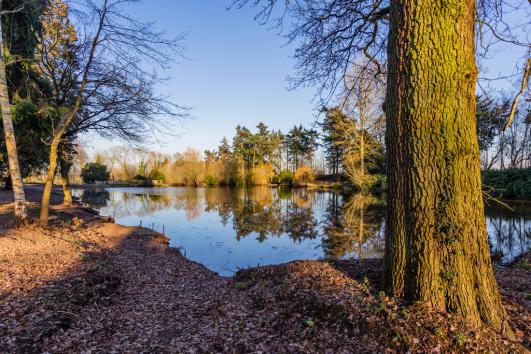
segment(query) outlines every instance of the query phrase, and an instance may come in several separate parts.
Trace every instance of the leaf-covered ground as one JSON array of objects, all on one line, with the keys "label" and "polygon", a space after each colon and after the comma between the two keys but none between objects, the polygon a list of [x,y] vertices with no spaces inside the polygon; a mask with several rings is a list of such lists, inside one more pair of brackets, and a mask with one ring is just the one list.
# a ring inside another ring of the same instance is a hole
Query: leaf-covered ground
[{"label": "leaf-covered ground", "polygon": [[165,238],[146,229],[124,227],[93,218],[88,212],[74,209],[54,211],[63,221],[46,229],[32,226],[19,230],[6,229],[0,232],[0,352],[50,352],[54,353],[94,352],[257,353],[317,353],[412,352],[526,352],[530,337],[529,259],[525,258],[510,268],[499,269],[497,274],[518,342],[511,342],[487,328],[473,328],[457,317],[416,306],[406,306],[378,291],[377,282],[382,262],[375,260],[330,264],[314,261],[302,261],[241,271],[233,278],[221,277],[202,266],[185,258],[176,250],[169,248]]}]

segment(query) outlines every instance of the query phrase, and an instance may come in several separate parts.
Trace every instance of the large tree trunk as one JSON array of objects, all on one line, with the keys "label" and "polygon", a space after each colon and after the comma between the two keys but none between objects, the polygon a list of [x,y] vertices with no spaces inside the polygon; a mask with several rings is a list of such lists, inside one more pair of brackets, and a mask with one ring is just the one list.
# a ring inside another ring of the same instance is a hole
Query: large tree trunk
[{"label": "large tree trunk", "polygon": [[17,226],[28,222],[28,216],[25,196],[17,152],[15,135],[13,125],[7,85],[5,60],[3,52],[3,36],[0,22],[0,103],[8,158],[9,170],[12,182],[12,188],[14,196],[15,209],[14,212],[14,222]]},{"label": "large tree trunk", "polygon": [[406,40],[404,33],[399,30],[398,20],[395,16],[391,22],[388,39],[388,66],[387,89],[385,105],[386,117],[386,145],[388,193],[387,198],[387,211],[385,235],[385,248],[383,281],[386,291],[391,295],[402,296],[404,291],[405,255],[406,248],[404,210],[404,185],[403,181],[404,171],[404,162],[402,150],[403,144],[403,130],[402,123],[396,113],[400,111],[405,102],[401,97],[405,94],[405,88],[392,84],[399,81],[399,74],[400,58],[404,55],[398,52],[399,48],[398,43]]},{"label": "large tree trunk", "polygon": [[42,227],[48,224],[49,212],[50,201],[53,187],[53,184],[57,168],[58,149],[59,141],[55,136],[50,146],[49,165],[48,171],[43,193],[41,202],[40,215],[39,220]]},{"label": "large tree trunk", "polygon": [[399,100],[395,101],[391,100],[390,92],[395,90],[388,85],[388,96],[386,104],[389,108],[387,116],[386,141],[388,193],[387,198],[387,210],[385,234],[385,248],[383,280],[384,286],[389,295],[402,296],[404,292],[404,281],[406,249],[404,211],[404,185],[402,179],[404,175],[403,169],[403,159],[401,151],[402,143],[402,130],[398,123],[396,115],[389,114],[389,110],[398,107],[402,102]]},{"label": "large tree trunk", "polygon": [[481,187],[479,152],[475,116],[475,85],[477,72],[474,49],[474,24],[475,2],[460,0],[399,0],[391,2],[391,25],[387,108],[390,143],[390,209],[399,208],[390,212],[392,227],[401,229],[399,211],[403,217],[405,229],[391,230],[391,246],[387,256],[403,252],[392,247],[404,247],[393,239],[405,231],[405,264],[404,293],[407,300],[425,302],[436,309],[456,312],[476,324],[485,323],[502,332],[510,333],[491,265]]}]

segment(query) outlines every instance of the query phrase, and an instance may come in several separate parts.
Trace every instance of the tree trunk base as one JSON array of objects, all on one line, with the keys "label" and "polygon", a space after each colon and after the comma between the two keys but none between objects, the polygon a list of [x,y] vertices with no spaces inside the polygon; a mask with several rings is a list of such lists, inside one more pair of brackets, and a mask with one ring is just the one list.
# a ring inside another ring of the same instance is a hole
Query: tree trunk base
[{"label": "tree trunk base", "polygon": [[26,225],[29,224],[29,219],[27,207],[27,203],[23,201],[15,201],[14,206],[14,223],[15,227],[21,227]]}]

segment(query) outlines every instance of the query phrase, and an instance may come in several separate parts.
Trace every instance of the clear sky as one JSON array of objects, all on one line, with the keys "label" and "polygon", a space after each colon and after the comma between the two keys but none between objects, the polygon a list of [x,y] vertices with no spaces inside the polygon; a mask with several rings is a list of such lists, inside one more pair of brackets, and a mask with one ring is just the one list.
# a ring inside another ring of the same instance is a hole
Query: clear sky
[{"label": "clear sky", "polygon": [[[174,103],[191,107],[192,118],[176,125],[173,130],[178,136],[160,137],[161,143],[145,146],[150,149],[170,153],[183,151],[189,146],[200,150],[216,148],[223,137],[232,138],[236,125],[241,124],[250,128],[262,121],[272,128],[286,131],[295,124],[312,124],[315,120],[315,103],[313,99],[317,88],[299,88],[295,91],[288,90],[287,76],[293,73],[295,62],[292,57],[295,45],[286,46],[286,40],[275,31],[254,21],[256,9],[250,8],[226,10],[232,0],[145,0],[131,6],[131,15],[144,21],[152,21],[170,37],[187,32],[184,42],[186,59],[179,59],[172,69],[160,73],[170,79],[159,88],[161,93],[170,95]],[[488,72],[491,77],[512,72],[516,61],[521,58],[522,54],[498,49],[487,62]],[[85,137],[87,153],[92,154],[109,146],[121,144],[121,142],[108,142],[96,137]]]}]

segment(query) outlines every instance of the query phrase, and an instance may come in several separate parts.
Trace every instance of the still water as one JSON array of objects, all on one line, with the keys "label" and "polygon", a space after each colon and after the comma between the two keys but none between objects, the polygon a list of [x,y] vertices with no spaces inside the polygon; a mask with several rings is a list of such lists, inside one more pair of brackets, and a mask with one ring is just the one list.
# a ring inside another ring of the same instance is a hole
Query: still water
[{"label": "still water", "polygon": [[[347,196],[332,192],[257,187],[248,189],[171,187],[173,188],[109,188],[97,190],[75,191],[83,204],[99,210],[101,214],[113,216],[118,223],[133,226],[141,224],[164,233],[170,238],[171,246],[180,248],[187,257],[222,275],[231,275],[239,269],[253,266],[283,263],[299,259],[316,259],[373,258],[382,256],[384,248],[385,207],[382,200],[372,196],[353,195]],[[498,261],[507,262],[531,247],[531,204],[510,205],[513,210],[499,207],[487,207],[487,225],[492,251]]]}]

